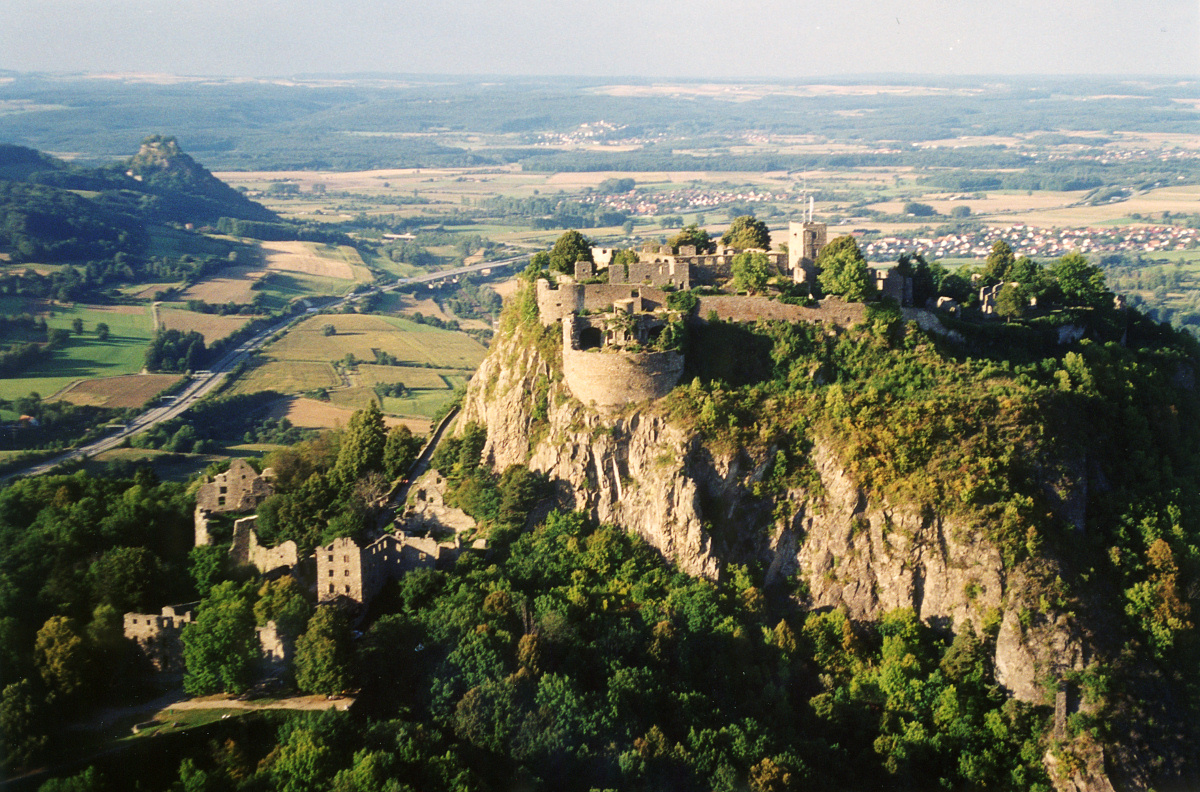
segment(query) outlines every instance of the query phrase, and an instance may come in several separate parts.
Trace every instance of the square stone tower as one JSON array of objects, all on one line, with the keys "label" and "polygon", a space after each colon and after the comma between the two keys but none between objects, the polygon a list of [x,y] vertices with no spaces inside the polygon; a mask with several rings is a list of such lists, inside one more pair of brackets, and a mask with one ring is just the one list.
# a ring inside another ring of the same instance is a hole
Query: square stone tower
[{"label": "square stone tower", "polygon": [[815,281],[816,273],[815,263],[818,255],[827,242],[827,224],[808,221],[800,222],[789,222],[788,257],[789,255],[788,267],[796,283]]}]

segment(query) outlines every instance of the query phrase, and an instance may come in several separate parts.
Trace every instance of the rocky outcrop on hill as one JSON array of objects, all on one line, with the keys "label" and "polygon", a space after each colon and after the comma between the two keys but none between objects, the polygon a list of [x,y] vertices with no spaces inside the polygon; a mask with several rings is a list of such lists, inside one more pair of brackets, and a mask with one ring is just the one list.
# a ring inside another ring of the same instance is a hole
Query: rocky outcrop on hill
[{"label": "rocky outcrop on hill", "polygon": [[[717,577],[725,564],[754,562],[766,566],[768,584],[792,580],[812,608],[844,608],[853,620],[873,620],[894,608],[911,608],[926,623],[955,633],[969,622],[975,630],[998,630],[994,659],[997,681],[1016,699],[1055,709],[1056,732],[1061,734],[1066,717],[1083,706],[1077,691],[1068,694],[1066,678],[1083,671],[1096,659],[1096,634],[1077,616],[1043,597],[1044,584],[1060,573],[1055,561],[1042,557],[1007,568],[1000,550],[968,519],[906,504],[891,504],[871,495],[855,481],[830,444],[817,439],[811,455],[821,485],[810,492],[798,488],[773,497],[757,497],[754,485],[762,480],[776,449],[714,450],[649,404],[606,416],[572,398],[555,360],[518,336],[501,333],[468,389],[459,423],[484,423],[488,436],[483,459],[498,470],[519,463],[546,474],[555,486],[559,504],[637,533],[688,574]],[[1104,758],[1093,745],[1077,755],[1090,757],[1075,770],[1047,761],[1063,789],[1105,789]],[[1069,525],[1079,494],[1063,490],[1057,504]]]}]

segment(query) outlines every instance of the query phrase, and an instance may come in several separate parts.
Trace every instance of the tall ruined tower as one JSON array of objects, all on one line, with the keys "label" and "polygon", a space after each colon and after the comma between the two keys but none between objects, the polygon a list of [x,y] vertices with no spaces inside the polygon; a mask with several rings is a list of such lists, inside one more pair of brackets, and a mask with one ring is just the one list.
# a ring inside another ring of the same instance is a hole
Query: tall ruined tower
[{"label": "tall ruined tower", "polygon": [[796,283],[815,281],[816,273],[815,264],[817,257],[827,241],[827,224],[812,222],[810,211],[809,219],[802,222],[790,222],[788,243],[789,269]]}]

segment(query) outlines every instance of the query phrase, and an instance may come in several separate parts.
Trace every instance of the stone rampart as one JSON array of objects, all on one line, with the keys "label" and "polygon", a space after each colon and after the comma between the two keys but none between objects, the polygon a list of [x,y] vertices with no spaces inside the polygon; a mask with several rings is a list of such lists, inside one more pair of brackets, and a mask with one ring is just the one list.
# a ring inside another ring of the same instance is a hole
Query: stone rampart
[{"label": "stone rampart", "polygon": [[863,322],[866,316],[866,306],[861,303],[850,303],[831,298],[823,299],[817,308],[783,303],[761,297],[738,295],[714,295],[699,297],[695,316],[705,319],[715,312],[719,320],[735,322],[752,322],[761,319],[800,322],[826,323],[846,327]]},{"label": "stone rampart", "polygon": [[613,409],[632,403],[659,398],[667,394],[678,382],[683,372],[684,360],[682,355],[675,351],[631,353],[612,351],[582,351],[563,348],[563,366],[566,383],[575,397],[585,404],[593,404],[600,409]]}]

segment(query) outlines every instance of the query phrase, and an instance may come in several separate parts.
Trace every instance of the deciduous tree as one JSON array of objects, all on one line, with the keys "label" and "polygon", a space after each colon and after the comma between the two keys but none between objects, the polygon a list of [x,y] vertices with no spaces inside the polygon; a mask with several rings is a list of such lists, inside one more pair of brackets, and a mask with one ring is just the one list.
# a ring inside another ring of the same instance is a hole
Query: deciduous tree
[{"label": "deciduous tree", "polygon": [[770,234],[766,225],[751,215],[743,215],[734,219],[726,232],[721,238],[722,244],[739,249],[753,249],[770,250]]},{"label": "deciduous tree", "polygon": [[551,250],[549,263],[551,268],[560,272],[573,273],[575,261],[593,261],[591,249],[591,241],[579,232],[572,229],[561,235]]},{"label": "deciduous tree", "polygon": [[335,607],[319,607],[309,620],[305,633],[296,642],[295,669],[297,684],[302,690],[322,694],[337,694],[352,687],[351,665],[352,653],[350,629],[345,617]]},{"label": "deciduous tree", "polygon": [[818,256],[816,263],[819,271],[818,281],[825,294],[838,295],[849,301],[862,301],[875,292],[866,261],[853,237],[847,235],[836,238],[824,247]]},{"label": "deciduous tree", "polygon": [[186,671],[183,683],[185,691],[192,695],[205,695],[218,692],[241,693],[248,689],[253,679],[254,667],[260,652],[255,630],[255,618],[252,607],[249,585],[242,586],[228,580],[213,587],[208,598],[202,602],[196,621],[184,628],[182,635]]}]

